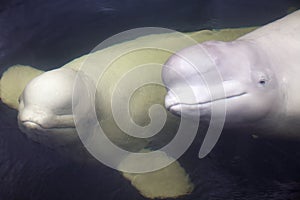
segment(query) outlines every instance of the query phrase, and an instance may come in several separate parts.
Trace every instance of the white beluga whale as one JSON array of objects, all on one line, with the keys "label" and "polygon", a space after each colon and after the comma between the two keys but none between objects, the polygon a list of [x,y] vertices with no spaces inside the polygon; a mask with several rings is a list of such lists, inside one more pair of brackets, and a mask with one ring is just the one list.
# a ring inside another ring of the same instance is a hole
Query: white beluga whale
[{"label": "white beluga whale", "polygon": [[[202,31],[178,35],[170,33],[149,35],[103,49],[93,53],[95,58],[106,61],[114,61],[104,77],[99,81],[94,77],[96,68],[92,64],[88,70],[90,77],[83,71],[79,70],[81,66],[88,59],[88,55],[83,56],[68,63],[60,69],[45,72],[26,66],[13,66],[4,73],[0,81],[2,102],[19,111],[18,118],[19,127],[30,139],[49,147],[65,155],[81,162],[88,161],[90,157],[78,135],[76,126],[73,108],[79,108],[86,130],[94,130],[98,121],[109,139],[122,148],[136,152],[148,152],[163,145],[169,143],[178,130],[179,118],[166,111],[165,126],[160,130],[158,135],[151,138],[134,138],[118,127],[114,121],[111,106],[114,88],[122,77],[127,73],[132,71],[137,66],[145,66],[150,67],[150,72],[143,73],[139,72],[132,77],[132,81],[147,80],[152,76],[156,80],[161,79],[161,70],[163,65],[174,52],[156,48],[149,49],[144,47],[163,45],[177,51],[193,44],[213,39],[228,41],[236,38],[255,29],[256,28],[244,28],[240,29],[228,29],[216,31]],[[185,171],[173,157],[161,151],[157,151],[157,154],[151,154],[150,159],[136,159],[132,154],[120,162],[118,170],[122,170],[125,166],[137,166],[144,169],[158,162],[173,164],[163,169],[153,172],[141,174],[129,173],[122,173],[146,197],[153,198],[174,197],[192,193],[193,185]],[[137,89],[130,98],[129,105],[131,119],[139,126],[147,126],[151,121],[148,109],[154,104],[160,104],[163,111],[166,92],[164,85],[151,84]],[[88,104],[89,94],[86,89],[90,89],[96,86],[97,92],[95,104],[97,115],[97,123],[93,118],[89,122],[90,113],[93,113],[93,108]],[[74,81],[79,85],[86,85],[90,87],[76,90],[77,94],[74,99]],[[117,90],[121,96],[116,103],[125,103],[121,100],[129,92],[126,90]],[[121,56],[115,60],[116,55],[133,48],[135,50]],[[188,42],[182,42],[187,35],[196,41]],[[102,146],[101,141],[94,140],[95,146]],[[167,191],[162,189],[164,185],[169,185],[171,189]],[[147,66],[150,63],[158,63],[158,66]],[[161,115],[153,115],[152,117],[159,119]],[[138,52],[135,47],[141,47]],[[82,82],[78,81],[78,76]]]},{"label": "white beluga whale", "polygon": [[[265,94],[263,87],[259,91],[249,83],[250,78],[246,76],[241,80],[234,80],[234,77],[240,77],[238,71],[245,74],[250,63],[241,70],[229,70],[224,66],[216,75],[216,70],[211,70],[218,62],[213,53],[226,55],[231,54],[238,54],[234,48],[224,52],[213,47],[236,43],[238,38],[256,28],[247,28],[216,31],[203,31],[185,34],[195,40],[194,42],[182,43],[182,38],[170,33],[145,36],[94,52],[92,56],[102,61],[90,66],[88,75],[81,71],[80,67],[89,59],[89,55],[83,56],[68,63],[60,69],[42,73],[28,67],[11,67],[1,78],[1,100],[8,105],[19,110],[19,127],[31,139],[61,152],[68,156],[82,158],[87,156],[84,146],[78,136],[73,110],[72,106],[80,104],[79,109],[87,122],[85,130],[91,130],[95,128],[94,119],[88,120],[93,110],[88,104],[84,104],[89,97],[89,93],[85,89],[77,91],[77,95],[74,102],[73,90],[76,77],[82,77],[82,85],[93,83],[97,91],[94,100],[98,122],[105,131],[107,136],[112,142],[125,149],[133,152],[152,151],[152,144],[158,141],[165,145],[171,141],[178,129],[180,118],[163,109],[166,115],[165,126],[159,132],[157,136],[150,138],[136,138],[128,134],[115,123],[111,105],[115,99],[113,94],[114,90],[119,94],[118,103],[126,102],[127,90],[115,89],[119,82],[126,74],[134,71],[136,66],[143,66],[150,63],[158,63],[157,70],[136,74],[132,77],[132,81],[147,80],[152,76],[157,79],[161,79],[161,70],[163,70],[163,79],[169,91],[162,85],[148,85],[137,89],[128,102],[131,120],[141,127],[150,125],[152,119],[160,119],[158,114],[151,117],[149,109],[153,104],[166,105],[169,110],[177,115],[184,113],[173,106],[184,107],[189,112],[184,112],[189,117],[200,115],[205,117],[210,115],[210,96],[215,97],[216,102],[221,102],[224,97],[240,106],[232,106],[232,119],[237,123],[254,121],[258,118],[264,119],[266,115],[262,112],[256,113],[254,104],[248,105],[247,100],[238,102],[239,97],[248,98],[252,101],[257,100],[251,93]],[[190,193],[193,187],[188,177],[175,159],[161,151],[159,161],[164,163],[171,159],[176,164],[169,168],[164,168],[164,175],[156,174],[154,182],[146,184],[145,180],[152,180],[153,173],[139,174],[125,173],[125,177],[131,180],[132,184],[145,196],[153,198],[174,197]],[[274,93],[269,93],[270,99],[286,98],[278,89],[279,81],[272,78],[277,76],[270,66],[270,73],[265,66],[259,65],[257,73],[253,73],[253,79],[257,77],[257,83],[264,86],[268,82],[270,89],[274,88]],[[120,163],[121,168],[125,166],[143,164],[142,168],[154,163],[135,158],[129,154],[129,158]],[[97,80],[97,64],[111,61],[111,66],[101,80]],[[174,52],[158,48],[143,48],[147,47],[153,47],[153,43],[172,47],[172,50],[178,51],[182,49],[182,55],[170,57]],[[177,190],[166,195],[159,185],[170,185]],[[210,40],[230,41],[235,40],[233,43],[209,42],[203,44],[204,48],[200,45],[192,46],[194,44]],[[205,62],[204,67],[197,68],[196,72],[204,72],[204,78],[195,74],[195,69],[185,62],[191,63],[197,67]],[[240,51],[241,47],[236,48],[239,53],[235,59],[249,59]],[[268,109],[264,106],[269,104],[262,100],[259,107],[273,113],[274,109]],[[250,52],[249,56],[255,57],[257,52],[253,52],[250,47],[243,50]],[[222,76],[229,73],[222,87],[219,86]],[[20,79],[17,92],[13,86],[15,79]],[[205,83],[219,92],[212,93],[208,90]],[[234,110],[238,110],[245,107],[244,111],[239,111],[240,117],[236,117]],[[204,53],[200,63],[198,51]],[[101,146],[101,141],[95,140],[94,144]],[[198,105],[194,103],[202,102],[200,113]],[[171,96],[178,97],[185,102],[176,102],[177,98]],[[280,105],[282,100],[271,102]],[[218,78],[206,80],[206,76]],[[117,58],[124,50],[129,51]],[[121,117],[128,117],[119,111]],[[20,97],[20,104],[15,100]],[[180,176],[172,176],[173,172]],[[165,69],[162,65],[167,62]],[[140,46],[142,50],[136,51]],[[248,90],[243,90],[246,85]],[[121,105],[120,110],[124,111]],[[150,69],[154,69],[151,64]]]},{"label": "white beluga whale", "polygon": [[[237,128],[241,130],[250,130],[255,134],[271,137],[279,137],[293,139],[300,139],[300,97],[299,93],[300,57],[300,11],[298,10],[290,15],[257,29],[232,41],[227,42],[215,41],[207,41],[181,50],[169,58],[162,71],[162,78],[168,90],[165,100],[165,106],[171,112],[177,115],[192,119],[198,118],[206,120],[210,120],[213,112],[224,113],[225,128]],[[212,135],[206,134],[199,155],[203,157],[211,150],[216,143],[222,131]],[[223,108],[213,109],[214,104],[219,105],[223,102]]]}]

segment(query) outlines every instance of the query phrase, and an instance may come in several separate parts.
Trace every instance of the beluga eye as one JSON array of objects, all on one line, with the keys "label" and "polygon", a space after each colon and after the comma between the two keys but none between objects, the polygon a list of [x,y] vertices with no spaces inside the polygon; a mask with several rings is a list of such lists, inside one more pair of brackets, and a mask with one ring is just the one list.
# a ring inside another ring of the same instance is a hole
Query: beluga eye
[{"label": "beluga eye", "polygon": [[264,74],[260,74],[258,80],[258,84],[260,87],[264,87],[268,85],[267,84],[269,83],[269,78]]},{"label": "beluga eye", "polygon": [[257,83],[258,87],[263,87],[267,86],[268,82],[269,84],[269,79],[267,75],[265,73],[261,72],[256,72],[254,73],[253,74],[253,80]]},{"label": "beluga eye", "polygon": [[267,80],[265,78],[261,78],[259,81],[259,85],[264,86],[267,84]]}]

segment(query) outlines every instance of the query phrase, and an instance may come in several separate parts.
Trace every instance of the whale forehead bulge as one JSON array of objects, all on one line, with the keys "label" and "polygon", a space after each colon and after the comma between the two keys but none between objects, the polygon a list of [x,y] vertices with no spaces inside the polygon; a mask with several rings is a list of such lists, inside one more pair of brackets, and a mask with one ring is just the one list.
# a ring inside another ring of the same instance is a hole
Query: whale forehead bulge
[{"label": "whale forehead bulge", "polygon": [[28,129],[35,129],[39,128],[43,129],[54,128],[70,127],[74,127],[74,123],[72,113],[72,99],[73,83],[76,76],[76,72],[72,70],[68,69],[59,69],[47,72],[39,76],[34,79],[27,85],[22,94],[20,98],[19,112],[18,117],[19,123],[24,126]]},{"label": "whale forehead bulge", "polygon": [[[176,96],[182,99],[178,103],[192,104],[203,103],[211,100],[211,98],[215,99],[224,98],[224,87],[229,96],[238,95],[244,93],[242,84],[239,79],[239,74],[241,78],[250,79],[250,75],[249,71],[243,69],[242,65],[240,70],[235,69],[233,64],[227,64],[233,66],[227,70],[219,63],[219,59],[217,56],[221,57],[221,53],[216,50],[212,52],[210,45],[205,44],[197,45],[188,48],[171,57],[164,67],[163,72],[163,80],[168,89],[173,92],[172,98],[167,96],[166,103],[172,99]],[[192,91],[189,96],[187,90],[189,89]],[[220,45],[220,42],[214,42],[219,45]]]},{"label": "whale forehead bulge", "polygon": [[45,73],[32,80],[26,87],[23,92],[22,97],[23,102],[24,100],[24,106],[34,105],[46,109],[50,110],[56,114],[67,114],[65,113],[71,114],[72,102],[72,95],[74,80],[76,75],[75,71],[68,69],[59,69],[57,70],[53,70]]}]

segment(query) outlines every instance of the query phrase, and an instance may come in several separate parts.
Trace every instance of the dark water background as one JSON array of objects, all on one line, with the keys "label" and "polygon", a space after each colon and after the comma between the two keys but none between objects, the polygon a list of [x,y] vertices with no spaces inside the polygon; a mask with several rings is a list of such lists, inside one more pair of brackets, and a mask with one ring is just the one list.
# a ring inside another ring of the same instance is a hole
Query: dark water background
[{"label": "dark water background", "polygon": [[[57,1],[43,0],[0,0],[0,69],[1,73],[14,64],[27,64],[45,70],[56,68],[73,59],[88,52],[96,45],[108,37],[121,31],[136,27],[153,26],[165,27],[182,31],[190,31],[202,29],[251,26],[262,25],[286,15],[288,8],[293,7],[300,7],[300,2],[295,0],[256,0],[252,1],[238,0],[112,0],[61,0]],[[300,200],[300,149],[299,142],[260,139],[254,139],[250,136],[242,133],[225,132],[212,153],[204,159],[200,160],[196,157],[200,146],[194,145],[180,160],[191,176],[196,186],[194,193],[181,199],[216,200],[222,199],[231,200],[235,199],[250,200]],[[44,147],[29,140],[19,131],[16,121],[17,112],[0,103],[0,200],[54,200],[58,199],[71,200],[81,199],[94,200],[106,199],[129,200],[143,199],[119,173],[100,164],[89,165],[79,164],[67,159]]]}]

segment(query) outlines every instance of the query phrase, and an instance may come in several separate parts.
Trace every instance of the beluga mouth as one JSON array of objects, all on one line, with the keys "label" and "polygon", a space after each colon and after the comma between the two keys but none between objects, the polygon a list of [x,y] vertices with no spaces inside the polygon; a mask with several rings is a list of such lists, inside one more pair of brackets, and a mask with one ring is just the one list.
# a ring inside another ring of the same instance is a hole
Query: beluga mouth
[{"label": "beluga mouth", "polygon": [[44,126],[41,124],[40,123],[28,120],[25,120],[20,122],[23,127],[29,130],[37,130],[44,131],[48,130],[65,129],[74,129],[76,128],[75,125],[63,125],[59,126],[61,125],[53,126]]},{"label": "beluga mouth", "polygon": [[21,124],[27,129],[34,130],[36,130],[45,129],[37,123],[36,123],[32,121],[22,121]]},{"label": "beluga mouth", "polygon": [[165,99],[165,106],[167,110],[174,114],[179,116],[183,114],[186,116],[195,117],[200,117],[195,112],[196,109],[201,115],[205,115],[209,110],[212,104],[222,101],[225,101],[225,106],[228,101],[237,99],[247,94],[247,92],[243,89],[242,84],[236,81],[225,81],[218,86],[213,86],[209,88],[201,85],[197,87],[192,88],[192,94],[186,90],[178,90],[174,89],[174,91],[169,90],[167,95]]}]

